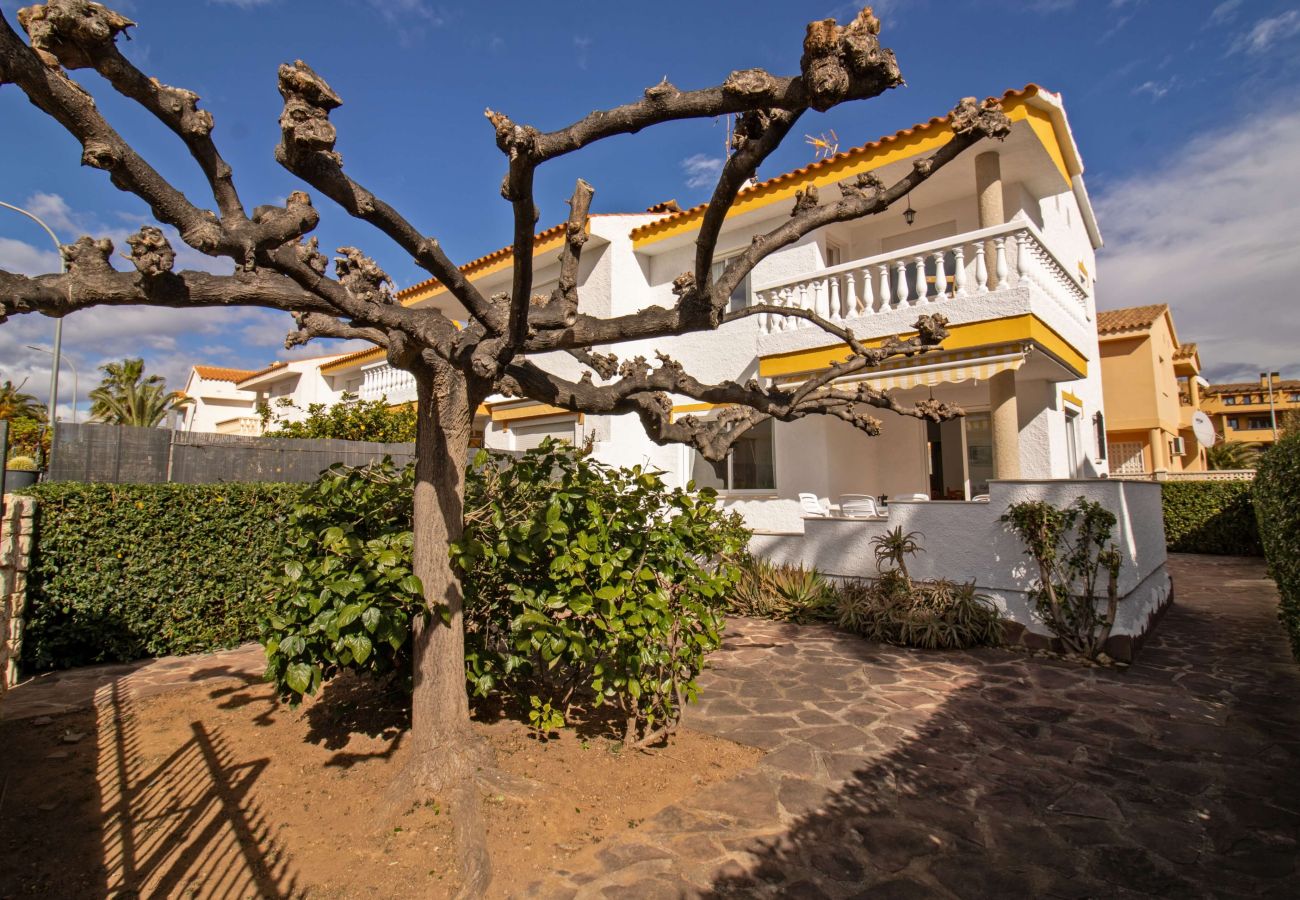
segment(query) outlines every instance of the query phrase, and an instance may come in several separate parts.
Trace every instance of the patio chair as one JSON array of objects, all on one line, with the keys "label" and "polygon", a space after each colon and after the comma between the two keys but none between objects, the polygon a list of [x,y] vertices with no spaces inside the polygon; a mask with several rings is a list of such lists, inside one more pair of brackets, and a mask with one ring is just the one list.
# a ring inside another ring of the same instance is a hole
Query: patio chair
[{"label": "patio chair", "polygon": [[971,499],[972,502],[983,502],[987,503],[990,499],[989,494],[985,493],[974,495]]},{"label": "patio chair", "polygon": [[803,514],[807,516],[826,517],[829,515],[828,510],[824,507],[816,494],[805,492],[800,492],[798,496]]},{"label": "patio chair", "polygon": [[926,502],[931,500],[929,493],[913,493],[896,498],[900,500],[919,502]]},{"label": "patio chair", "polygon": [[883,517],[874,498],[869,496],[862,496],[856,499],[841,499],[841,508],[843,515],[847,517],[864,518],[878,518]]}]

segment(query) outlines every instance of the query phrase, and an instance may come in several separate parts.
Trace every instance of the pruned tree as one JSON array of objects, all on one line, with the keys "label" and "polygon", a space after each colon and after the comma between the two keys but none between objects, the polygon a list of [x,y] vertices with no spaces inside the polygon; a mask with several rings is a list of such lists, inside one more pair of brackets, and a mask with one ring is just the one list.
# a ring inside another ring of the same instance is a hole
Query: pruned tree
[{"label": "pruned tree", "polygon": [[[939,346],[946,335],[943,316],[920,316],[916,336],[869,348],[848,329],[806,310],[759,304],[728,313],[728,297],[759,261],[817,229],[881,212],[984,137],[1005,137],[1010,124],[994,101],[961,100],[949,118],[954,137],[890,185],[868,173],[839,184],[839,198],[823,203],[813,187],[799,193],[787,221],[754,239],[714,278],[715,245],[735,196],[807,111],[874,97],[903,82],[893,54],[879,45],[879,22],[868,7],[846,26],[829,19],[808,25],[798,75],[780,78],[761,69],[738,70],[714,87],[682,91],[664,79],[627,104],[592,113],[557,131],[544,132],[490,109],[486,114],[508,166],[500,193],[514,210],[510,291],[486,297],[451,261],[436,240],[345,172],[330,114],[343,100],[302,60],[279,67],[282,140],[274,152],[281,165],[354,216],[373,225],[449,291],[469,315],[462,329],[437,310],[398,304],[386,273],[357,247],[340,248],[332,275],[312,233],[319,215],[307,193],[293,192],[284,205],[262,205],[249,212],[213,137],[213,118],[194,93],[150,78],[119,52],[114,40],[134,22],[89,0],[52,0],[17,12],[30,46],[0,17],[0,84],[14,84],[81,143],[83,164],[104,170],[116,186],[146,201],[158,221],[174,227],[189,247],[236,263],[230,276],[173,270],[174,252],[161,229],[147,225],[128,240],[132,272],[113,268],[111,242],[84,237],[63,248],[68,273],[28,277],[0,272],[0,318],[31,311],[59,317],[90,306],[142,304],[178,308],[252,305],[290,311],[297,322],[288,346],[320,337],[365,339],[385,348],[389,363],[413,374],[419,399],[414,504],[414,565],[431,613],[416,626],[411,765],[402,781],[405,790],[443,790],[470,782],[482,758],[470,731],[464,675],[461,590],[446,547],[462,530],[463,475],[474,411],[493,392],[525,397],[588,414],[636,414],[653,441],[689,443],[713,461],[724,458],[733,441],[765,418],[789,422],[814,414],[834,416],[871,435],[881,429],[873,409],[938,420],[958,412],[932,400],[909,406],[870,386],[840,381],[896,357],[922,354]],[[569,204],[558,286],[546,296],[534,296],[535,176],[541,165],[605,139],[668,122],[736,115],[733,145],[701,220],[692,269],[674,279],[675,303],[602,319],[583,310],[577,278],[594,188],[579,179]],[[757,314],[802,317],[849,347],[849,357],[796,386],[698,381],[671,357],[619,359],[621,343],[715,330],[726,322]],[[91,68],[175,133],[206,178],[213,204],[192,198],[170,183],[119,134],[68,71]],[[727,407],[713,419],[671,416],[673,393]],[[536,360],[545,353],[568,353],[585,367],[578,380],[561,377]],[[482,838],[466,840],[468,891],[483,884]]]}]

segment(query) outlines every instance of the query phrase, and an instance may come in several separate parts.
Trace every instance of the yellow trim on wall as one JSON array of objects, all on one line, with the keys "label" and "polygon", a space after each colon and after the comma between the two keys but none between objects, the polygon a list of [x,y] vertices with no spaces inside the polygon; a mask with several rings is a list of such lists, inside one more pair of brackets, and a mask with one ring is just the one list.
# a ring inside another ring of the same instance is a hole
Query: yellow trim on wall
[{"label": "yellow trim on wall", "polygon": [[1005,110],[1012,121],[1024,119],[1035,134],[1062,176],[1067,188],[1072,185],[1071,174],[1054,125],[1052,116],[1045,109],[1021,103],[1014,113],[1009,109]]},{"label": "yellow trim on wall", "polygon": [[547,404],[537,403],[529,403],[507,407],[499,406],[490,408],[488,412],[493,422],[506,422],[560,415],[576,416],[577,421],[582,422],[582,415],[569,410]]},{"label": "yellow trim on wall", "polygon": [[1082,409],[1083,405],[1082,399],[1077,395],[1068,391],[1062,391],[1061,396],[1063,401],[1070,403]]},{"label": "yellow trim on wall", "polygon": [[[921,154],[932,153],[953,138],[952,126],[945,120],[938,123],[930,123],[911,129],[908,134],[848,155],[845,159],[825,168],[787,179],[774,179],[739,197],[727,213],[729,219],[793,197],[796,192],[812,184],[820,188]],[[1026,121],[1063,178],[1067,190],[1072,186],[1071,174],[1052,116],[1048,111],[1029,103],[1029,95],[1004,102],[1003,111],[1012,122]],[[696,230],[703,218],[703,210],[661,224],[651,223],[638,229],[641,233],[632,242],[637,250],[665,239]]]},{"label": "yellow trim on wall", "polygon": [[[1058,359],[1076,376],[1082,378],[1087,376],[1087,358],[1032,313],[1007,318],[949,326],[950,336],[943,342],[942,350],[947,351],[967,349],[979,346],[1031,341]],[[761,357],[759,363],[759,375],[763,377],[778,377],[817,371],[848,359],[851,354],[847,344],[836,345]],[[883,346],[886,338],[861,342],[868,347]],[[916,333],[910,332],[900,336],[905,339]]]},{"label": "yellow trim on wall", "polygon": [[385,358],[386,351],[381,347],[375,347],[364,355],[357,357],[340,359],[320,367],[321,373],[330,373],[334,371],[341,371],[372,362]]}]

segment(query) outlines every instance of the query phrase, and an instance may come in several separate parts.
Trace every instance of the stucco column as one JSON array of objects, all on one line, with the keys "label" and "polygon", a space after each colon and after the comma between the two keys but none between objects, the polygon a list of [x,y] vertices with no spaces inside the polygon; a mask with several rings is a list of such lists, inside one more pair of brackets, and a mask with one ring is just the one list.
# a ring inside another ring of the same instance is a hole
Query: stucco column
[{"label": "stucco column", "polygon": [[1019,418],[1014,371],[1009,370],[993,375],[989,381],[990,414],[994,477],[1000,479],[1014,479],[1020,477]]},{"label": "stucco column", "polygon": [[[995,151],[987,151],[976,156],[975,161],[976,193],[978,206],[978,222],[981,229],[1004,224],[1005,218],[999,153]],[[989,274],[989,288],[995,287],[994,261],[996,257],[996,248],[993,241],[987,241],[985,247],[985,253]]]},{"label": "stucco column", "polygon": [[1158,428],[1150,428],[1149,433],[1149,442],[1151,450],[1153,474],[1159,475],[1168,471],[1168,463],[1164,438],[1162,430]]}]

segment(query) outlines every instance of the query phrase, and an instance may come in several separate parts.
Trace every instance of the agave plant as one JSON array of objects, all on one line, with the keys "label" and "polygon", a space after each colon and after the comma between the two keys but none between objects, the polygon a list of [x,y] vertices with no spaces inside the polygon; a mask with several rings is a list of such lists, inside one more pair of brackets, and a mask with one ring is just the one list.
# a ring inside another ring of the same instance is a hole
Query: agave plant
[{"label": "agave plant", "polygon": [[833,586],[816,570],[788,564],[773,564],[764,559],[751,557],[742,564],[742,577],[732,590],[729,606],[731,612],[738,615],[802,623],[833,618],[836,595]]}]

